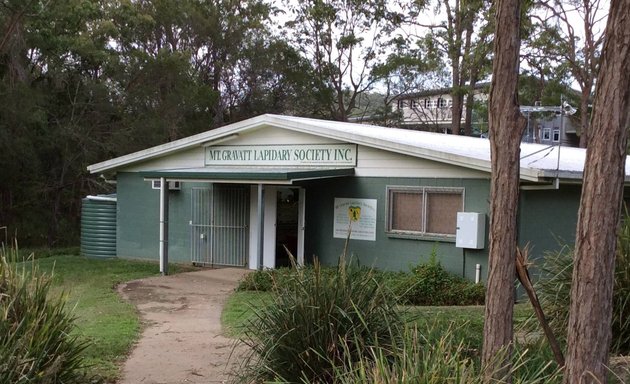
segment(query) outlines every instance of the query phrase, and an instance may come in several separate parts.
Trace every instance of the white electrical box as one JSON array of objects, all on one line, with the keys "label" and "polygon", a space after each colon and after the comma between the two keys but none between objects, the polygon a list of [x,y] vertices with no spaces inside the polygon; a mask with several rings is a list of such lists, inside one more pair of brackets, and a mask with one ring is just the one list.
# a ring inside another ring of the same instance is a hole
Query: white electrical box
[{"label": "white electrical box", "polygon": [[458,212],[457,215],[456,243],[456,247],[474,249],[483,249],[485,245],[485,214],[472,212]]}]

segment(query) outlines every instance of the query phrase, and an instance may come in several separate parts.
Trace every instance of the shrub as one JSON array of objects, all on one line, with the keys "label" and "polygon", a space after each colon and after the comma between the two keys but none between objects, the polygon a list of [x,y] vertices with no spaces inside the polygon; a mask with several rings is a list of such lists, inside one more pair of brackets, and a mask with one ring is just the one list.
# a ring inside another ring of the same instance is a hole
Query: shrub
[{"label": "shrub", "polygon": [[[354,270],[361,269],[368,271],[375,280],[390,290],[399,304],[410,305],[442,306],[449,305],[483,305],[485,298],[485,285],[477,284],[450,273],[436,260],[437,256],[434,250],[429,262],[412,267],[409,272],[378,271],[364,267],[353,267]],[[238,283],[237,291],[272,291],[282,287],[286,288],[293,277],[296,268],[280,268],[272,270],[262,270],[249,273]],[[318,266],[317,273],[324,275],[332,275],[336,274],[336,268]],[[302,268],[301,273],[308,276],[314,272],[314,268]]]},{"label": "shrub", "polygon": [[392,349],[401,334],[402,320],[397,310],[392,296],[377,283],[372,270],[347,267],[343,261],[330,273],[325,273],[317,262],[310,268],[299,269],[279,287],[270,304],[255,311],[255,318],[246,325],[242,342],[250,346],[251,354],[240,371],[243,382],[259,382],[267,380],[276,380],[314,382],[331,382],[336,366],[358,360],[368,346],[377,345]]},{"label": "shrub", "polygon": [[0,254],[0,383],[85,383],[86,379],[82,372],[82,352],[87,345],[70,334],[74,326],[72,317],[66,313],[63,298],[59,297],[53,299],[48,295],[52,280],[39,272],[34,263],[31,269],[24,263],[20,265],[10,259],[17,259],[17,251],[1,249]]},{"label": "shrub", "polygon": [[[560,250],[546,254],[541,268],[543,273],[535,285],[537,293],[549,324],[557,338],[562,342],[566,342],[566,335],[568,324],[574,249],[568,246],[563,246]],[[630,353],[630,219],[626,213],[619,235],[615,267],[615,276],[613,292],[612,336],[611,353],[626,354]],[[530,331],[537,326],[536,318],[528,319],[526,326]]]},{"label": "shrub", "polygon": [[[239,283],[236,291],[272,291],[281,286],[286,286],[291,278],[296,269],[291,267],[281,267],[283,268],[258,270],[247,274]],[[306,269],[304,273],[309,273],[310,269]]]},{"label": "shrub", "polygon": [[403,277],[401,282],[396,282],[392,289],[399,298],[400,304],[441,306],[446,305],[479,305],[484,303],[485,295],[485,287],[481,284],[475,284],[463,278],[452,274],[445,270],[439,261],[436,260],[436,256],[434,251],[429,262],[415,266],[411,269],[411,273]]},{"label": "shrub", "polygon": [[273,288],[273,278],[274,270],[256,270],[258,271],[251,272],[244,276],[239,282],[237,287],[237,291],[271,291]]}]

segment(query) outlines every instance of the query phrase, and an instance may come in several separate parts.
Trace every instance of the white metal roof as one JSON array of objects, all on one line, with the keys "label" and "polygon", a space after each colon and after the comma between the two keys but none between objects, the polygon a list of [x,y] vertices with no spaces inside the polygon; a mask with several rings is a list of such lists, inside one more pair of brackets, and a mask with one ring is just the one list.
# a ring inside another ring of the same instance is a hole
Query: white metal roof
[{"label": "white metal roof", "polygon": [[[114,172],[118,169],[134,163],[164,156],[196,146],[212,143],[245,131],[266,127],[276,127],[358,144],[473,169],[490,172],[490,141],[486,139],[360,124],[267,114],[161,145],[88,166],[88,170],[92,173]],[[542,178],[558,177],[572,179],[581,179],[586,155],[586,149],[521,143],[521,177],[526,180],[538,181]],[[630,162],[626,159],[626,179],[629,179]]]}]

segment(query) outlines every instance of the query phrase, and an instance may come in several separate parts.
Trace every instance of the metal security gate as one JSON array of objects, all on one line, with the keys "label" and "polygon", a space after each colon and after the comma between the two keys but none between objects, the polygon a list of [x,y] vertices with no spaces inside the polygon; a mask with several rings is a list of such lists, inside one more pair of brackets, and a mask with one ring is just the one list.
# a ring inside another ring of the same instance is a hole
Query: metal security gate
[{"label": "metal security gate", "polygon": [[244,267],[248,261],[249,217],[249,188],[242,186],[212,184],[210,188],[192,189],[192,218],[190,222],[191,228],[191,258],[193,263],[200,264]]}]

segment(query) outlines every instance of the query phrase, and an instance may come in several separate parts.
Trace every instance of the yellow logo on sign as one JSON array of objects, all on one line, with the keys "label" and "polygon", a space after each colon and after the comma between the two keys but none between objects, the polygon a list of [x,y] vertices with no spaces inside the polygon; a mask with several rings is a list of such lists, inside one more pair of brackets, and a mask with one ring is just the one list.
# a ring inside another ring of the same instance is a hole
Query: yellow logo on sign
[{"label": "yellow logo on sign", "polygon": [[357,222],[360,218],[361,212],[361,208],[356,206],[350,206],[348,209],[348,216],[351,221]]}]

